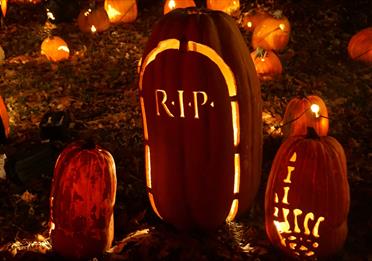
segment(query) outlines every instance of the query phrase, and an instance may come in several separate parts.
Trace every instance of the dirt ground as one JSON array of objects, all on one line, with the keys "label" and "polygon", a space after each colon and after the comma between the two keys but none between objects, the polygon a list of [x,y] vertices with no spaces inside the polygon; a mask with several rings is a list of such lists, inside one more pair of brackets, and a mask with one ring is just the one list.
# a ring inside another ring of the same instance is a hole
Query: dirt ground
[{"label": "dirt ground", "polygon": [[[9,4],[8,13],[0,30],[0,44],[5,52],[5,61],[0,66],[0,93],[8,109],[11,131],[9,139],[0,147],[0,151],[7,156],[5,167],[6,179],[0,179],[0,260],[54,260],[62,259],[52,252],[48,235],[50,183],[56,158],[63,147],[79,137],[94,136],[97,142],[111,152],[116,162],[118,183],[115,211],[115,237],[113,250],[97,260],[287,260],[288,258],[272,247],[265,234],[264,221],[264,191],[273,158],[282,140],[281,135],[272,130],[272,126],[280,124],[287,104],[291,98],[304,93],[317,95],[323,98],[328,108],[330,123],[329,135],[335,137],[344,147],[347,158],[351,200],[348,222],[349,232],[344,248],[337,255],[325,260],[372,260],[372,216],[371,205],[372,195],[371,108],[372,66],[351,60],[347,54],[347,44],[353,33],[372,25],[372,9],[369,0],[294,0],[241,2],[242,15],[256,5],[270,10],[281,9],[293,27],[287,48],[278,54],[283,65],[283,74],[274,80],[261,82],[263,106],[264,146],[262,182],[255,203],[249,213],[211,233],[181,233],[160,221],[153,212],[148,201],[145,186],[142,122],[138,98],[137,75],[137,65],[153,26],[162,15],[162,4],[158,1],[147,1],[139,7],[139,16],[134,23],[111,26],[107,31],[94,35],[81,33],[75,22],[58,24],[52,33],[65,39],[70,48],[70,59],[53,65],[40,54],[40,45],[50,29],[45,28],[46,15],[42,5],[25,5]],[[69,119],[63,132],[58,134],[57,140],[45,142],[45,134],[41,133],[39,124],[46,111],[67,111]],[[251,33],[240,29],[250,49]],[[198,5],[202,5],[204,1],[197,1]]]}]

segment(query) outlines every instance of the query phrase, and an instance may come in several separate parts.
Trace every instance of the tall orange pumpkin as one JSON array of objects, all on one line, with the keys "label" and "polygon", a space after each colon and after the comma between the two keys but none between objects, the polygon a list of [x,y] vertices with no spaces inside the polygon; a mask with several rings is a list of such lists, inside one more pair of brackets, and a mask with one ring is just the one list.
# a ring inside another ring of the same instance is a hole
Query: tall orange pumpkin
[{"label": "tall orange pumpkin", "polygon": [[257,48],[255,51],[251,52],[251,57],[253,61],[258,75],[261,80],[271,80],[273,79],[282,73],[282,65],[280,60],[276,54],[272,51],[270,50],[264,50],[261,48]]},{"label": "tall orange pumpkin", "polygon": [[346,162],[344,151],[341,145],[333,137],[318,137],[313,129],[305,136],[290,137],[281,145],[274,159],[268,180],[265,197],[265,216],[266,232],[273,245],[289,255],[302,259],[309,257],[313,258],[333,255],[343,247],[347,234],[347,219],[350,201]]},{"label": "tall orange pumpkin", "polygon": [[164,8],[163,13],[166,14],[171,11],[175,9],[180,8],[194,7],[196,6],[194,0],[166,0],[164,6]]},{"label": "tall orange pumpkin", "polygon": [[104,7],[108,15],[109,19],[111,23],[128,23],[132,22],[136,19],[138,14],[137,1],[135,0],[105,0],[104,5]]},{"label": "tall orange pumpkin", "polygon": [[113,239],[114,231],[114,226],[113,211],[116,193],[116,173],[114,160],[109,152],[97,145],[91,142],[77,142],[70,145],[64,149],[58,158],[55,167],[51,191],[50,202],[51,237],[53,250],[63,256],[70,258],[83,258],[96,256],[101,254],[110,247]]},{"label": "tall orange pumpkin", "polygon": [[361,61],[372,64],[372,27],[370,27],[362,30],[353,35],[349,42],[348,47],[348,53],[351,59]]},{"label": "tall orange pumpkin", "polygon": [[281,11],[276,11],[273,15],[265,19],[254,29],[252,37],[252,45],[254,49],[260,47],[267,50],[274,50],[278,51],[282,50],[287,46],[289,39],[291,28],[290,24],[287,18],[283,15]]},{"label": "tall orange pumpkin", "polygon": [[258,79],[245,42],[234,20],[227,14],[217,11],[190,8],[175,10],[163,17],[154,28],[142,57],[139,80],[139,90],[144,130],[147,187],[150,201],[155,212],[164,220],[181,229],[214,229],[227,220],[232,220],[238,212],[244,212],[250,207],[258,188],[261,170],[262,138],[261,99]]},{"label": "tall orange pumpkin", "polygon": [[308,127],[312,127],[316,132],[319,136],[327,136],[329,127],[328,111],[326,106],[323,100],[319,97],[315,95],[310,95],[308,96],[300,97],[296,97],[290,100],[286,108],[285,113],[283,117],[283,125],[282,130],[285,138],[291,136],[306,135]]},{"label": "tall orange pumpkin", "polygon": [[213,10],[217,10],[222,11],[230,15],[234,15],[238,13],[240,9],[240,1],[238,0],[206,0],[206,4],[207,8]]}]

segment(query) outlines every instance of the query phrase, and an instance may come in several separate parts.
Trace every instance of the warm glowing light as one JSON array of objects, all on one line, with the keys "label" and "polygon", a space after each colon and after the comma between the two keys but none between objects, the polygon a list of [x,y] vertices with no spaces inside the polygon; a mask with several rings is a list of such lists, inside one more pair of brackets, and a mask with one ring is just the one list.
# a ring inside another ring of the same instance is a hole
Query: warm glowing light
[{"label": "warm glowing light", "polygon": [[122,15],[121,12],[120,12],[109,4],[108,3],[106,11],[108,16],[110,20],[110,21],[114,20],[118,17]]},{"label": "warm glowing light", "polygon": [[232,205],[230,209],[230,211],[226,219],[227,222],[231,222],[235,217],[237,213],[238,209],[238,199],[234,199],[232,203]]},{"label": "warm glowing light", "polygon": [[312,104],[310,108],[313,113],[314,113],[316,118],[317,118],[321,115],[319,113],[320,109],[319,105],[315,104]]},{"label": "warm glowing light", "polygon": [[283,31],[285,30],[285,24],[281,24],[283,23],[279,24],[279,28]]},{"label": "warm glowing light", "polygon": [[171,10],[175,9],[176,5],[175,0],[170,0],[168,4],[169,9]]},{"label": "warm glowing light", "polygon": [[237,152],[234,157],[235,172],[234,179],[234,194],[235,194],[239,193],[240,183],[240,156]]},{"label": "warm glowing light", "polygon": [[240,142],[240,129],[239,112],[239,107],[238,102],[234,101],[231,102],[232,114],[233,125],[234,139],[234,146],[238,146],[238,145]]},{"label": "warm glowing light", "polygon": [[147,145],[145,145],[145,149],[146,165],[146,181],[147,187],[151,189],[152,188],[151,175],[151,160],[150,147]]},{"label": "warm glowing light", "polygon": [[248,23],[247,21],[247,27],[252,28],[253,24],[250,20]]},{"label": "warm glowing light", "polygon": [[64,45],[60,46],[57,48],[57,50],[62,51],[69,53],[69,48],[66,46],[62,46]]},{"label": "warm glowing light", "polygon": [[153,195],[152,193],[148,193],[149,198],[150,202],[151,205],[156,215],[161,219],[163,219],[161,215],[159,213],[156,207]]},{"label": "warm glowing light", "polygon": [[54,14],[48,9],[46,9],[47,13],[48,20],[49,19],[54,21],[55,19]]},{"label": "warm glowing light", "polygon": [[98,30],[96,28],[93,24],[91,27],[91,32],[94,33]]},{"label": "warm glowing light", "polygon": [[89,9],[88,10],[84,12],[84,16],[88,16],[92,11],[93,10]]}]

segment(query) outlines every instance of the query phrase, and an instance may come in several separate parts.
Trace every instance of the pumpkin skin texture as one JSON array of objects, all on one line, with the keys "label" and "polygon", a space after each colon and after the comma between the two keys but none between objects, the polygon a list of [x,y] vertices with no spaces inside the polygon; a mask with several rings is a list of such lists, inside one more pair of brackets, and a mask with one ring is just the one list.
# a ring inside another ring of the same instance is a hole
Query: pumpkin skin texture
[{"label": "pumpkin skin texture", "polygon": [[194,7],[196,6],[194,1],[192,0],[166,0],[164,5],[164,9],[163,11],[164,15],[175,9],[180,8]]},{"label": "pumpkin skin texture", "polygon": [[284,49],[287,45],[289,40],[289,36],[291,29],[290,23],[289,23],[288,19],[279,12],[278,15],[274,13],[272,17],[265,19],[254,29],[252,37],[252,46],[255,50],[259,47],[268,50],[273,50],[280,51]]},{"label": "pumpkin skin texture", "polygon": [[125,0],[127,1],[121,0],[122,1],[114,0],[105,0],[104,5],[104,7],[108,15],[109,19],[111,23],[130,23],[135,21],[137,17],[138,13],[137,3],[136,0]]},{"label": "pumpkin skin texture", "polygon": [[246,45],[234,20],[224,12],[189,8],[175,10],[163,17],[154,28],[142,57],[139,81],[139,89],[144,131],[147,187],[151,204],[156,214],[165,221],[182,230],[198,229],[203,230],[211,230],[216,228],[226,220],[232,220],[238,211],[243,214],[250,206],[258,189],[261,171],[262,137],[261,101],[258,79]]},{"label": "pumpkin skin texture", "polygon": [[350,201],[345,154],[343,149],[336,139],[328,136],[313,138],[302,136],[288,138],[280,147],[274,159],[267,184],[265,198],[265,215],[266,233],[272,244],[289,255],[302,259],[309,257],[313,258],[333,255],[343,247],[347,234],[347,219]]},{"label": "pumpkin skin texture", "polygon": [[222,11],[230,15],[234,15],[238,13],[240,8],[240,1],[238,0],[206,0],[206,5],[208,9]]},{"label": "pumpkin skin texture", "polygon": [[69,49],[67,43],[61,38],[57,36],[52,36],[45,39],[44,39],[41,45],[41,54],[47,56],[48,60],[53,62],[57,62],[68,59],[69,57]]},{"label": "pumpkin skin texture", "polygon": [[258,49],[254,51],[251,53],[251,57],[253,61],[258,75],[261,80],[271,80],[282,73],[282,65],[278,57],[273,51],[269,50],[263,50],[259,48]]},{"label": "pumpkin skin texture", "polygon": [[249,31],[253,32],[254,30],[261,22],[270,17],[270,15],[266,12],[264,10],[258,9],[252,9],[243,17],[242,24],[243,28]]},{"label": "pumpkin skin texture", "polygon": [[96,256],[101,254],[110,247],[113,239],[114,231],[114,222],[113,215],[116,193],[116,173],[114,160],[109,152],[97,145],[79,142],[70,144],[61,153],[56,162],[52,184],[50,203],[51,235],[53,250],[63,256],[71,258],[83,258]]},{"label": "pumpkin skin texture", "polygon": [[372,64],[372,27],[371,27],[363,29],[354,35],[353,35],[349,42],[348,47],[348,52],[349,56],[351,59],[361,61],[370,64]]},{"label": "pumpkin skin texture", "polygon": [[[329,124],[328,113],[327,108],[323,100],[319,97],[315,95],[309,95],[311,96],[300,97],[296,97],[290,100],[286,108],[285,113],[283,117],[283,125],[282,129],[284,137],[285,138],[292,136],[306,135],[308,127],[312,127],[316,131],[317,135],[322,136],[327,136],[329,128]],[[316,117],[316,114],[310,110],[312,104],[317,104],[319,107],[319,117]]]},{"label": "pumpkin skin texture", "polygon": [[0,141],[4,141],[8,138],[10,133],[9,116],[7,111],[6,106],[2,97],[1,95],[0,98],[0,115],[1,119],[0,124]]},{"label": "pumpkin skin texture", "polygon": [[78,17],[77,21],[79,28],[82,32],[89,33],[102,32],[106,30],[110,27],[110,21],[108,16],[104,8],[102,7],[98,7],[94,9],[87,8],[89,9],[83,9],[80,13]]}]

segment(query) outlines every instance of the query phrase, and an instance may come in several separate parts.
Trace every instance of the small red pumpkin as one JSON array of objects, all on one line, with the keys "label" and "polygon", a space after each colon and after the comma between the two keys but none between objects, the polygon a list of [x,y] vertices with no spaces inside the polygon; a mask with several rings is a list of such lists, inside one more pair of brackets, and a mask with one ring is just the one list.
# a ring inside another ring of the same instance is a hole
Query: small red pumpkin
[{"label": "small red pumpkin", "polygon": [[290,100],[286,108],[285,113],[283,119],[283,125],[282,130],[285,138],[292,136],[306,135],[308,127],[312,127],[316,132],[319,136],[325,136],[328,134],[329,124],[328,113],[327,108],[323,100],[319,97],[315,95],[309,95],[311,96],[300,97],[296,97]]},{"label": "small red pumpkin", "polygon": [[255,51],[251,52],[251,57],[253,61],[258,75],[261,80],[271,80],[282,73],[282,65],[280,60],[276,54],[273,51],[269,50],[265,50],[261,48],[257,48]]},{"label": "small red pumpkin", "polygon": [[361,61],[368,63],[372,63],[372,27],[370,27],[362,30],[355,34],[350,40],[348,46],[348,53],[351,59]]},{"label": "small red pumpkin", "polygon": [[265,11],[261,9],[252,9],[243,16],[242,20],[242,24],[243,28],[249,31],[253,32],[257,25],[261,24],[261,22],[270,17],[270,14],[269,14]]},{"label": "small red pumpkin", "polygon": [[116,193],[116,173],[114,160],[109,152],[92,142],[79,142],[68,145],[62,152],[56,162],[52,184],[50,200],[50,211],[51,235],[53,250],[63,256],[71,258],[93,257],[101,254],[110,247],[113,239],[114,231],[114,226],[113,211]]},{"label": "small red pumpkin", "polygon": [[290,24],[287,18],[283,15],[281,11],[274,12],[272,17],[269,17],[265,19],[257,26],[253,32],[252,39],[252,45],[254,49],[260,47],[267,50],[274,50],[278,51],[282,50],[287,46],[289,39],[291,28]]},{"label": "small red pumpkin", "polygon": [[309,257],[314,258],[332,255],[341,249],[347,236],[347,222],[350,200],[345,153],[341,145],[333,138],[328,136],[324,137],[317,136],[314,130],[310,128],[307,136],[290,137],[281,145],[273,161],[267,184],[265,198],[265,216],[266,232],[272,244],[286,253],[302,260]]},{"label": "small red pumpkin", "polygon": [[61,38],[57,36],[50,36],[43,40],[42,44],[41,45],[41,54],[47,56],[48,60],[53,62],[57,62],[68,59],[69,57],[69,49],[67,43]]},{"label": "small red pumpkin", "polygon": [[102,32],[106,30],[110,27],[110,21],[105,9],[102,7],[97,7],[92,9],[93,8],[84,9],[81,11],[78,17],[77,21],[79,28],[82,32],[88,33],[90,32],[91,33]]},{"label": "small red pumpkin", "polygon": [[194,0],[166,0],[164,5],[164,9],[163,11],[164,15],[175,9],[180,8],[194,7],[196,6]]}]

